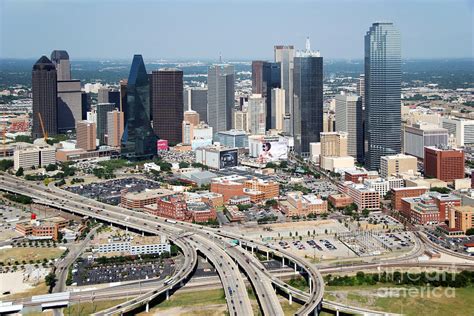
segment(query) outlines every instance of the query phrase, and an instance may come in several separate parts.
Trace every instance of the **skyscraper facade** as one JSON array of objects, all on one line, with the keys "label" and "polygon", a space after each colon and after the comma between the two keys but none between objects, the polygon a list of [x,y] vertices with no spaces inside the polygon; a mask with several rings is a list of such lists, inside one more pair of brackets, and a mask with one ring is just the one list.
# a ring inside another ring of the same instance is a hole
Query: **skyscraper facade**
[{"label": "skyscraper facade", "polygon": [[256,61],[252,61],[252,93],[255,94],[262,94],[263,92],[263,65],[267,62],[259,60],[258,60]]},{"label": "skyscraper facade", "polygon": [[363,144],[362,121],[362,109],[361,98],[357,95],[340,94],[336,96],[335,101],[336,99],[335,128],[336,132],[348,132],[348,154],[360,161],[362,161],[363,155]]},{"label": "skyscraper facade", "polygon": [[92,151],[96,149],[96,123],[84,120],[82,120],[77,122],[76,127],[76,131],[77,139],[76,148],[80,148],[88,151]]},{"label": "skyscraper facade", "polygon": [[179,144],[182,140],[183,103],[183,71],[173,68],[165,68],[152,72],[152,93],[153,129],[156,136],[161,139],[166,139],[172,144]]},{"label": "skyscraper facade", "polygon": [[43,130],[48,133],[49,137],[57,134],[57,73],[54,65],[46,56],[42,56],[33,66],[32,75],[33,116],[32,135],[33,139],[44,137]]},{"label": "skyscraper facade", "polygon": [[214,133],[231,129],[232,123],[232,111],[234,106],[235,90],[234,83],[235,79],[234,70],[234,66],[225,64],[221,64],[217,65],[213,65],[208,68],[208,102],[207,115],[208,123],[213,129]]},{"label": "skyscraper facade", "polygon": [[63,50],[54,50],[51,54],[51,60],[55,66],[57,71],[57,80],[60,81],[67,80],[71,80],[71,69],[69,57],[67,51]]},{"label": "skyscraper facade", "polygon": [[107,113],[107,145],[114,147],[120,147],[121,139],[123,133],[124,125],[124,116],[123,112],[116,110]]},{"label": "skyscraper facade", "polygon": [[[280,63],[281,71],[281,88],[285,90],[285,115],[292,115],[293,107],[293,80],[294,58],[295,51],[293,45],[276,45],[274,48],[274,54],[275,62]],[[291,130],[285,131],[290,134],[293,134],[291,120],[288,122],[290,123],[288,127]]]},{"label": "skyscraper facade", "polygon": [[184,108],[186,110],[190,109],[196,111],[199,115],[201,121],[207,122],[207,94],[208,90],[205,88],[198,87],[189,88],[186,92],[187,92],[187,99],[188,107]]},{"label": "skyscraper facade", "polygon": [[305,157],[310,151],[310,143],[320,141],[320,134],[323,130],[323,59],[318,52],[311,51],[308,41],[305,51],[298,52],[294,60],[293,85],[294,83],[294,111],[293,115],[294,137],[294,151]]},{"label": "skyscraper facade", "polygon": [[373,170],[379,169],[381,156],[397,154],[401,152],[401,105],[400,101],[401,85],[401,58],[400,33],[391,22],[375,22],[370,28],[365,37],[365,135],[367,143],[367,151],[365,155],[365,164],[368,169]]},{"label": "skyscraper facade", "polygon": [[76,122],[82,120],[82,97],[81,84],[80,80],[62,80],[57,82],[57,99],[58,124],[58,132],[63,133],[76,128]]},{"label": "skyscraper facade", "polygon": [[275,123],[276,118],[275,117],[276,113],[272,113],[272,89],[281,87],[281,64],[276,62],[271,63],[269,62],[265,62],[262,69],[263,73],[262,77],[263,85],[262,95],[265,99],[266,105],[266,129],[276,128]]},{"label": "skyscraper facade", "polygon": [[133,159],[139,159],[151,157],[157,153],[157,139],[154,134],[150,119],[149,88],[149,84],[148,77],[143,60],[142,55],[134,55],[127,84],[126,89],[126,104],[121,103],[125,118],[124,131],[122,137],[122,148],[121,152],[123,156]]},{"label": "skyscraper facade", "polygon": [[248,127],[251,134],[256,135],[264,135],[266,130],[266,108],[265,99],[259,94],[254,94],[249,98],[247,119],[248,117]]},{"label": "skyscraper facade", "polygon": [[278,88],[273,88],[271,91],[271,128],[281,131],[283,131],[284,127],[285,101],[285,90]]},{"label": "skyscraper facade", "polygon": [[115,104],[113,103],[99,103],[96,107],[97,133],[97,137],[99,140],[99,145],[106,145],[108,142],[106,137],[108,128],[107,124],[108,122],[108,113],[115,110]]}]

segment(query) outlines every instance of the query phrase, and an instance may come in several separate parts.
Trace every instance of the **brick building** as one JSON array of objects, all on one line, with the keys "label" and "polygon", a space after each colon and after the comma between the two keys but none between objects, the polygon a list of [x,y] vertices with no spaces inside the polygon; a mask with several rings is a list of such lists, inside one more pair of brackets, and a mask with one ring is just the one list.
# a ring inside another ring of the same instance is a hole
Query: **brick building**
[{"label": "brick building", "polygon": [[465,160],[463,151],[459,149],[445,148],[436,147],[432,146],[433,147],[425,147],[424,170],[426,177],[432,177],[448,182],[452,182],[456,179],[464,179],[464,166]]},{"label": "brick building", "polygon": [[392,188],[391,193],[391,198],[392,208],[395,210],[400,210],[401,208],[401,200],[402,198],[411,197],[416,197],[422,195],[427,192],[428,188],[424,187],[404,187],[400,188]]}]

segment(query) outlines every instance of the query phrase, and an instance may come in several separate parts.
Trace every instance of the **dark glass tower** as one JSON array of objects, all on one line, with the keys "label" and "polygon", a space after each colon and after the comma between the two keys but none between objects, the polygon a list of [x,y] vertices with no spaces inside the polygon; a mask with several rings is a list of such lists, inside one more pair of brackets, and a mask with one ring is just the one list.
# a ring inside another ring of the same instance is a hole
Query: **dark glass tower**
[{"label": "dark glass tower", "polygon": [[401,59],[400,36],[399,32],[392,23],[381,22],[372,24],[365,37],[365,134],[367,145],[365,157],[365,165],[370,170],[380,169],[380,156],[393,155],[401,152],[401,106],[400,102],[401,84]]},{"label": "dark glass tower", "polygon": [[127,100],[126,104],[122,104],[124,115],[124,130],[122,138],[122,156],[133,159],[145,159],[151,157],[156,154],[156,143],[157,139],[153,131],[150,120],[149,89],[149,84],[148,77],[143,60],[142,55],[134,55],[126,89],[127,93]]},{"label": "dark glass tower", "polygon": [[152,98],[153,102],[152,106],[153,116],[153,129],[156,135],[161,139],[166,139],[172,144],[179,144],[182,140],[183,103],[183,71],[173,68],[165,68],[152,72]]},{"label": "dark glass tower", "polygon": [[281,88],[281,70],[280,63],[276,62],[264,62],[262,69],[262,83],[263,88],[262,95],[266,100],[266,125],[267,129],[274,128],[276,127],[276,122],[275,113],[272,112],[272,88]]},{"label": "dark glass tower", "polygon": [[303,156],[309,155],[310,142],[320,142],[320,134],[323,130],[323,59],[318,52],[314,52],[310,50],[309,43],[307,43],[307,47],[305,51],[298,52],[294,60],[293,85],[294,96],[293,103],[294,148],[295,152]]},{"label": "dark glass tower", "polygon": [[46,133],[50,136],[56,135],[58,130],[57,125],[57,74],[55,66],[46,56],[42,56],[33,66],[32,75],[33,114],[33,118],[32,135],[33,139],[44,137],[42,127],[40,121],[40,115]]}]

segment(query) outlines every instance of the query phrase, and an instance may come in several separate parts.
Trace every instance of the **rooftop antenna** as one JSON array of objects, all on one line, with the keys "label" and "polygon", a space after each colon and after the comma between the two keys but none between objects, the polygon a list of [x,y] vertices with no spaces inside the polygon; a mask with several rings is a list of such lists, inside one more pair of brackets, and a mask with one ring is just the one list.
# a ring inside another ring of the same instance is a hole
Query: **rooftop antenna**
[{"label": "rooftop antenna", "polygon": [[310,45],[310,40],[308,36],[306,39],[305,47],[307,52],[309,52],[311,50]]},{"label": "rooftop antenna", "polygon": [[223,53],[219,52],[219,63],[222,64],[222,54]]}]

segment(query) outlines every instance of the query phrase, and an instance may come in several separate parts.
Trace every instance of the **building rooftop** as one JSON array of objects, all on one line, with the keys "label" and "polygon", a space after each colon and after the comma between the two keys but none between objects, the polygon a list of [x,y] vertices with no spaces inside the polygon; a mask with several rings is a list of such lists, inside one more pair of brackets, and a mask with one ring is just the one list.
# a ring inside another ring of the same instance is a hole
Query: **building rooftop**
[{"label": "building rooftop", "polygon": [[145,190],[137,192],[126,192],[125,194],[125,198],[139,200],[152,198],[170,195],[172,195],[174,192],[170,190],[164,189],[145,189]]}]

